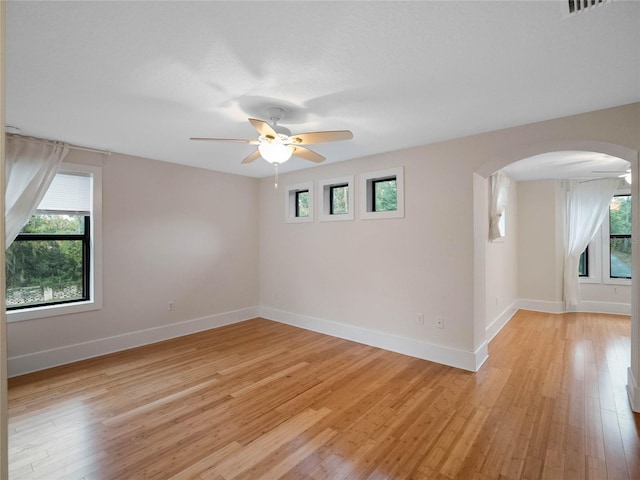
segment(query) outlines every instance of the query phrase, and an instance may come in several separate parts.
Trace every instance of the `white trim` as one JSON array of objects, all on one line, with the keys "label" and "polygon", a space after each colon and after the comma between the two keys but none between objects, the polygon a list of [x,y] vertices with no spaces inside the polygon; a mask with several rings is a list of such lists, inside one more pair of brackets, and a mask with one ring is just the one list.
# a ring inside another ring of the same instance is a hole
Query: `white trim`
[{"label": "white trim", "polygon": [[627,303],[619,302],[591,301],[581,301],[579,305],[569,310],[566,310],[562,301],[549,301],[529,299],[520,299],[515,303],[516,309],[522,309],[555,314],[559,314],[575,312],[612,314],[627,315],[631,315],[631,304]]},{"label": "white trim", "polygon": [[217,314],[209,316],[137,331],[81,343],[8,358],[8,375],[11,377],[107,354],[154,343],[247,320],[258,317],[258,307],[250,307],[244,309]]},{"label": "white trim", "polygon": [[333,321],[280,310],[269,307],[260,307],[260,317],[281,323],[344,339],[422,359],[474,372],[484,361],[486,357],[486,347],[481,347],[475,352],[465,351],[400,336],[376,330],[341,323]]},{"label": "white trim", "polygon": [[633,375],[633,371],[631,367],[628,367],[627,372],[627,384],[626,386],[629,402],[633,411],[640,413],[640,388],[637,383]]},{"label": "white trim", "polygon": [[[354,198],[355,194],[354,183],[354,175],[348,175],[329,179],[318,181],[318,194],[319,216],[319,221],[349,221],[354,219]],[[331,186],[347,184],[347,214],[330,214],[330,200]]]},{"label": "white trim", "polygon": [[517,302],[518,309],[531,310],[540,312],[558,314],[565,313],[564,306],[564,302],[560,301],[549,301],[530,299],[519,299]]},{"label": "white trim", "polygon": [[487,342],[490,342],[502,329],[511,319],[515,314],[518,310],[518,301],[516,300],[491,322],[491,324],[486,327],[486,334]]},{"label": "white trim", "polygon": [[488,341],[484,341],[478,348],[474,353],[475,359],[475,368],[472,372],[477,372],[489,357],[488,352]]},{"label": "white trim", "polygon": [[582,301],[575,308],[567,311],[568,312],[598,313],[608,314],[631,315],[631,304],[627,303],[617,302],[593,301]]}]

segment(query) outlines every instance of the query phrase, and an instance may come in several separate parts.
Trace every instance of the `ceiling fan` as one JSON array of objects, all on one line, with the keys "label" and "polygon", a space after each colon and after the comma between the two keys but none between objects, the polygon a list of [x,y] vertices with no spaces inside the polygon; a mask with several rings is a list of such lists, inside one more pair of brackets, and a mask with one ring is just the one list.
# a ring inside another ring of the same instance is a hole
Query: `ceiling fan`
[{"label": "ceiling fan", "polygon": [[267,110],[271,123],[259,119],[249,118],[249,122],[255,127],[259,135],[257,140],[221,138],[201,137],[191,137],[191,140],[246,143],[258,146],[257,150],[246,157],[241,163],[250,163],[261,157],[276,167],[290,159],[292,155],[317,163],[324,161],[325,157],[305,147],[305,145],[353,139],[353,133],[348,130],[324,131],[303,133],[294,135],[286,128],[277,124],[285,115],[285,110],[278,107],[272,107]]}]

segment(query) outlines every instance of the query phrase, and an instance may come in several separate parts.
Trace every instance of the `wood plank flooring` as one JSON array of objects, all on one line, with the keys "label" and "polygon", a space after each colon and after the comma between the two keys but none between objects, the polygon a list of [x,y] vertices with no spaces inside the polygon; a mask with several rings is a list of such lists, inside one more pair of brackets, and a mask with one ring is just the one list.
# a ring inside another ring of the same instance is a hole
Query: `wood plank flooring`
[{"label": "wood plank flooring", "polygon": [[625,389],[629,352],[630,318],[591,314],[554,315],[520,311],[489,345],[490,359],[475,374],[260,319],[12,379],[9,385],[9,464],[11,480],[100,479],[399,479],[640,479],[640,416],[631,412]]}]

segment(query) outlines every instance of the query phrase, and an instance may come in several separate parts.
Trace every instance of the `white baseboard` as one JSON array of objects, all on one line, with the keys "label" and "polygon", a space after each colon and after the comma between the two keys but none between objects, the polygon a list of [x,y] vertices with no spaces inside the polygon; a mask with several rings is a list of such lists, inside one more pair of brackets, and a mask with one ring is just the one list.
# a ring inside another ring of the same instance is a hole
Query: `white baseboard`
[{"label": "white baseboard", "polygon": [[631,315],[631,305],[628,303],[613,302],[593,301],[581,301],[579,305],[568,311],[575,312],[614,314],[625,315]]},{"label": "white baseboard", "polygon": [[258,316],[258,307],[248,308],[209,316],[157,327],[123,334],[43,351],[8,358],[8,376],[11,377],[102,355],[162,341],[247,320]]},{"label": "white baseboard", "polygon": [[268,307],[260,307],[260,316],[266,319],[317,332],[410,356],[474,372],[480,367],[487,357],[487,349],[486,344],[482,346],[475,352],[465,351],[399,336],[384,332],[355,326],[324,319],[297,314]]},{"label": "white baseboard", "polygon": [[530,310],[535,311],[547,313],[551,313],[558,314],[565,313],[564,306],[563,302],[559,301],[549,301],[529,299],[519,299],[517,302],[518,309]]},{"label": "white baseboard", "polygon": [[486,340],[487,342],[491,341],[508,322],[519,309],[519,301],[516,300],[499,315],[490,325],[486,327]]},{"label": "white baseboard", "polygon": [[519,299],[517,302],[517,308],[542,312],[558,314],[574,312],[611,314],[627,315],[631,315],[631,305],[628,303],[597,301],[582,301],[576,306],[570,309],[566,309],[563,302],[559,301],[548,301],[528,299]]},{"label": "white baseboard", "polygon": [[640,412],[640,388],[637,383],[632,371],[631,367],[628,367],[628,378],[626,387],[629,400],[631,407],[634,412]]}]

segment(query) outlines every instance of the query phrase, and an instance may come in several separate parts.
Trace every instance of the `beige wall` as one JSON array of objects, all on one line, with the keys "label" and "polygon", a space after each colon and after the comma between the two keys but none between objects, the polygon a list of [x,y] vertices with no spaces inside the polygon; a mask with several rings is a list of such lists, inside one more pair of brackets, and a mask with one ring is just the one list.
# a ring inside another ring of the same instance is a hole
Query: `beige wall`
[{"label": "beige wall", "polygon": [[557,267],[562,265],[562,256],[559,256],[557,240],[562,234],[558,229],[556,211],[556,182],[552,180],[522,182],[518,183],[518,217],[519,221],[518,236],[518,291],[521,298],[547,302],[562,302],[562,270]]},{"label": "beige wall", "polygon": [[[151,160],[115,154],[105,158],[103,171],[103,310],[9,323],[9,356],[15,357],[140,331],[153,330],[160,327],[255,306],[258,302],[258,243],[257,180]],[[65,161],[102,164],[103,156],[72,150]],[[169,300],[175,301],[175,311],[168,311]]]},{"label": "beige wall", "polygon": [[[519,242],[519,294],[521,298],[545,302],[555,302],[558,308],[564,308],[560,304],[562,300],[563,250],[562,245],[564,232],[562,228],[564,203],[562,198],[563,192],[559,181],[553,180],[519,182],[519,217],[520,221]],[[625,311],[624,306],[631,304],[631,287],[627,285],[616,285],[601,283],[580,283],[581,304],[578,310],[613,311]],[[596,255],[602,255],[599,250]]]},{"label": "beige wall", "polygon": [[[486,341],[487,308],[479,308],[473,297],[479,293],[487,295],[486,288],[476,288],[474,277],[474,251],[488,253],[474,243],[474,215],[486,216],[486,210],[474,207],[474,171],[486,177],[506,165],[538,153],[557,150],[576,141],[613,144],[639,151],[640,104],[626,106],[523,126],[301,171],[281,176],[281,186],[351,174],[358,175],[365,172],[398,166],[405,167],[405,219],[363,220],[358,219],[359,195],[356,191],[356,220],[351,222],[290,224],[284,222],[284,189],[274,191],[272,178],[260,180],[260,305],[312,321],[329,321],[447,347],[463,352],[478,352]],[[536,285],[519,278],[523,291],[543,298],[556,299],[559,293],[555,270],[551,268],[535,275]],[[542,238],[542,255],[554,254],[557,245]],[[446,318],[446,329],[440,330],[433,328],[434,317],[441,315]],[[425,326],[415,325],[416,312],[425,313]],[[525,248],[526,236],[518,231],[518,250]],[[531,192],[518,188],[517,201]],[[553,202],[553,190],[543,200]]]},{"label": "beige wall", "polygon": [[[486,296],[512,297],[514,265],[505,260],[505,278],[487,279],[483,266],[501,246],[487,246],[486,236],[477,234],[487,218],[486,201],[478,206],[475,188],[487,176],[510,163],[579,140],[614,144],[640,151],[640,104],[636,104],[313,168],[280,176],[280,189],[274,189],[273,177],[258,180],[121,155],[108,157],[103,170],[104,308],[100,311],[9,324],[10,355],[15,363],[33,355],[43,361],[72,346],[68,359],[94,352],[105,338],[118,348],[120,338],[136,332],[138,340],[154,341],[157,329],[237,311],[258,313],[258,308],[302,318],[312,327],[319,321],[367,333],[376,345],[393,346],[409,341],[408,353],[430,358],[430,346],[437,346],[443,362],[462,357],[473,359],[463,367],[473,369],[486,357],[486,329],[493,313]],[[358,185],[358,174],[403,165],[405,178],[405,217],[401,219],[359,220],[359,195],[355,194],[355,221],[294,224],[284,222],[285,185],[353,174]],[[528,290],[539,289],[545,298],[556,298],[556,287],[549,289],[550,277],[539,276],[540,285],[525,285]],[[90,156],[92,162],[101,162],[101,157],[73,151],[71,161]],[[445,329],[436,329],[433,325],[437,316],[445,317]],[[515,195],[518,205],[529,192],[518,187]],[[516,233],[518,251],[522,249],[522,229]],[[416,324],[417,313],[424,313],[425,325]],[[167,301],[176,301],[176,311],[167,311]],[[514,258],[511,244],[506,259]],[[522,214],[509,228],[521,223]]]},{"label": "beige wall", "polygon": [[510,315],[518,298],[518,265],[519,219],[518,184],[512,179],[509,186],[508,205],[506,212],[506,234],[504,238],[494,242],[487,241],[486,260],[486,322],[488,328],[503,315]]}]

